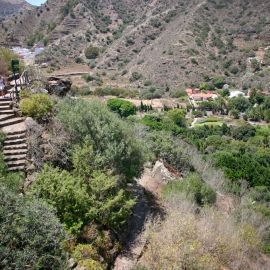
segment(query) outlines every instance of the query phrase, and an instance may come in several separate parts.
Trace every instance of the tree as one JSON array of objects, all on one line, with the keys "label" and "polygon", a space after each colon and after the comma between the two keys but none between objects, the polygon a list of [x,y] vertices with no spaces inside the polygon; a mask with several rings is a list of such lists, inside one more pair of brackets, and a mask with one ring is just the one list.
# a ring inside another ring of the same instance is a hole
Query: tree
[{"label": "tree", "polygon": [[56,217],[53,210],[40,201],[22,197],[12,193],[1,185],[0,188],[0,237],[1,241],[0,250],[0,269],[44,269],[51,270],[53,269],[60,270],[66,267],[67,257],[63,249],[62,242],[66,238],[66,234],[62,226]]},{"label": "tree", "polygon": [[99,48],[92,45],[91,45],[85,49],[85,55],[87,59],[95,59],[99,56],[100,50]]},{"label": "tree", "polygon": [[239,119],[240,118],[240,114],[239,110],[235,109],[233,109],[230,111],[230,115],[235,119]]},{"label": "tree", "polygon": [[241,112],[245,112],[250,106],[250,103],[247,98],[243,97],[239,96],[241,97],[235,97],[231,99],[230,100],[228,106],[230,110],[236,109],[237,110]]},{"label": "tree", "polygon": [[226,83],[224,78],[222,77],[214,77],[212,80],[213,85],[217,88],[220,89],[226,84],[224,83]]},{"label": "tree", "polygon": [[249,119],[250,118],[253,121],[259,121],[263,118],[263,114],[260,108],[259,107],[255,107],[250,110],[249,111],[247,115]]},{"label": "tree", "polygon": [[112,99],[108,100],[107,105],[112,111],[117,113],[122,117],[127,117],[131,115],[135,115],[136,113],[136,109],[135,104],[134,106],[131,102],[124,100],[114,98],[116,99]]},{"label": "tree", "polygon": [[174,109],[167,112],[166,116],[171,119],[174,123],[175,124],[180,127],[186,127],[185,112],[184,110],[180,109]]},{"label": "tree", "polygon": [[134,177],[138,177],[142,174],[145,157],[143,149],[140,142],[134,138],[133,132],[126,122],[122,120],[116,115],[108,110],[107,106],[96,100],[90,101],[65,99],[58,104],[58,111],[56,119],[60,121],[71,136],[73,143],[81,145],[88,141],[91,143],[95,155],[101,155],[100,166],[113,170],[116,174],[124,176],[127,181],[132,181]]},{"label": "tree", "polygon": [[232,130],[232,137],[237,140],[241,140],[246,141],[251,137],[255,136],[256,135],[256,131],[255,127],[254,127],[250,125],[242,125],[244,126],[237,127]]}]

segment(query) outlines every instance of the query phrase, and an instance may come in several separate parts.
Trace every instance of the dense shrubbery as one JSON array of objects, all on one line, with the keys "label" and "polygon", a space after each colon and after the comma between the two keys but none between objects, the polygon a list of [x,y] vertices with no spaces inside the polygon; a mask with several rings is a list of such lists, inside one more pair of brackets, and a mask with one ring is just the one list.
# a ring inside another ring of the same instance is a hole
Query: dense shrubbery
[{"label": "dense shrubbery", "polygon": [[89,140],[93,147],[94,153],[99,157],[100,155],[100,166],[113,169],[118,174],[123,175],[130,180],[134,177],[138,177],[141,173],[143,168],[144,160],[142,153],[142,149],[139,143],[133,138],[132,131],[125,123],[107,109],[105,105],[96,100],[89,102],[81,100],[74,101],[67,99],[59,103],[57,118],[66,128],[69,133],[70,133],[74,143],[83,144],[85,140]]},{"label": "dense shrubbery", "polygon": [[[75,165],[77,166],[74,171],[75,176],[68,172],[46,166],[42,172],[38,176],[32,189],[32,193],[45,200],[57,209],[57,213],[61,220],[70,231],[72,233],[79,233],[82,227],[87,224],[93,222],[107,227],[111,229],[118,230],[122,228],[131,212],[134,201],[129,199],[127,194],[123,189],[119,189],[119,180],[114,176],[99,172],[94,171],[85,178],[85,171],[81,174],[75,174],[82,169],[86,167],[81,164],[90,165],[84,158],[84,154]],[[80,151],[84,151],[83,147]]]},{"label": "dense shrubbery", "polygon": [[27,98],[23,99],[20,103],[20,110],[21,108],[23,114],[27,116],[33,117],[34,119],[41,120],[45,118],[51,111],[54,103],[52,99],[49,95],[45,94],[34,94],[32,95],[31,95]]},{"label": "dense shrubbery", "polygon": [[108,99],[107,105],[110,109],[112,111],[119,114],[122,117],[126,117],[137,114],[136,113],[136,109],[135,105],[134,105],[130,102],[125,100],[119,99],[110,99],[109,101]]},{"label": "dense shrubbery", "polygon": [[67,256],[63,250],[62,242],[65,238],[65,233],[54,213],[50,208],[40,201],[23,198],[17,194],[13,193],[8,190],[1,184],[0,189],[0,221],[1,225],[0,230],[0,237],[1,241],[0,248],[0,269],[24,269],[28,268],[33,269],[61,269],[65,268]]}]

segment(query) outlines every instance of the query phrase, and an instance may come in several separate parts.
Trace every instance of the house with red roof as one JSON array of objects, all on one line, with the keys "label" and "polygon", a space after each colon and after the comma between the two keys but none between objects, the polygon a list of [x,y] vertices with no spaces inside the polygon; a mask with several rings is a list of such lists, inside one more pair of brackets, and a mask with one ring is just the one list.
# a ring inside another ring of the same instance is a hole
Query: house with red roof
[{"label": "house with red roof", "polygon": [[217,94],[212,91],[206,91],[206,92],[199,90],[201,89],[195,89],[189,88],[185,90],[189,98],[194,101],[208,101],[212,99],[216,99],[218,96]]}]

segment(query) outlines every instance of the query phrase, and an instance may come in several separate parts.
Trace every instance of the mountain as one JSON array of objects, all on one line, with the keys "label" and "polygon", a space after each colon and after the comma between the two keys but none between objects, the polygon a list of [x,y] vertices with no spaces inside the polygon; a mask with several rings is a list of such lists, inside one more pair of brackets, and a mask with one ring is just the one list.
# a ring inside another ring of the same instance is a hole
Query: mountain
[{"label": "mountain", "polygon": [[[54,69],[75,62],[82,62],[90,66],[94,72],[106,74],[102,80],[108,84],[129,85],[143,89],[147,88],[143,84],[151,84],[160,90],[162,95],[164,91],[187,86],[197,86],[200,82],[207,81],[216,76],[224,76],[227,82],[244,88],[249,87],[256,82],[256,86],[269,87],[267,74],[254,74],[251,64],[250,59],[256,57],[263,63],[268,62],[270,58],[267,48],[270,44],[270,2],[265,0],[257,0],[255,5],[253,0],[154,0],[80,0],[50,0],[44,5],[18,15],[18,19],[10,18],[2,23],[2,41],[15,41],[19,43],[31,45],[38,42],[48,45],[41,61],[49,62]],[[87,60],[83,51],[90,46],[99,48],[99,56],[95,59]]]},{"label": "mountain", "polygon": [[27,9],[31,8],[31,5],[27,2],[24,0],[0,0],[0,21],[9,16],[15,14],[19,12],[23,9]]}]

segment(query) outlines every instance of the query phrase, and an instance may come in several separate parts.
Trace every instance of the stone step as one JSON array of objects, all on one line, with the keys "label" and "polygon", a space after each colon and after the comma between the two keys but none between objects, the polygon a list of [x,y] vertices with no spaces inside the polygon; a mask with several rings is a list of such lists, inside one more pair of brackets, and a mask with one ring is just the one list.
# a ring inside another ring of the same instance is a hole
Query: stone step
[{"label": "stone step", "polygon": [[25,120],[22,118],[12,118],[14,119],[5,120],[7,121],[2,121],[0,124],[0,128],[1,128],[12,125],[23,122]]},{"label": "stone step", "polygon": [[8,169],[9,172],[13,172],[24,171],[25,169],[25,165],[21,166],[17,166],[9,168]]},{"label": "stone step", "polygon": [[20,130],[9,132],[6,133],[7,136],[17,135],[21,134],[25,134],[26,133],[26,129],[22,129]]},{"label": "stone step", "polygon": [[26,154],[17,154],[19,155],[15,155],[5,156],[4,159],[6,162],[12,161],[23,160],[27,159],[26,158]]},{"label": "stone step", "polygon": [[0,110],[2,111],[5,110],[9,110],[12,108],[8,105],[9,106],[6,105],[2,105],[4,106],[0,106]]},{"label": "stone step", "polygon": [[1,108],[3,106],[10,106],[11,102],[10,101],[0,100],[0,104]]},{"label": "stone step", "polygon": [[26,135],[26,133],[25,132],[21,132],[23,133],[10,135],[9,134],[6,136],[6,140],[10,141],[10,140],[25,139]]},{"label": "stone step", "polygon": [[13,100],[9,97],[4,96],[0,98],[0,102],[5,101],[9,101]]},{"label": "stone step", "polygon": [[26,143],[26,138],[19,138],[21,139],[17,139],[5,140],[4,142],[4,146],[17,145]]},{"label": "stone step", "polygon": [[1,111],[0,109],[0,115],[5,115],[10,114],[14,115],[14,111],[10,109],[9,110],[5,110]]},{"label": "stone step", "polygon": [[5,121],[11,119],[15,118],[15,115],[13,114],[8,114],[4,115],[0,115],[0,124]]},{"label": "stone step", "polygon": [[5,150],[3,151],[4,155],[4,156],[8,156],[17,155],[27,154],[28,151],[27,148],[23,148],[25,149],[21,149]]},{"label": "stone step", "polygon": [[23,144],[11,145],[7,145],[3,147],[4,151],[9,150],[17,150],[28,149],[27,146],[27,144],[25,143],[21,143]]},{"label": "stone step", "polygon": [[25,166],[26,161],[25,159],[21,159],[21,160],[10,161],[6,162],[6,163],[8,167],[9,168],[21,166]]}]

